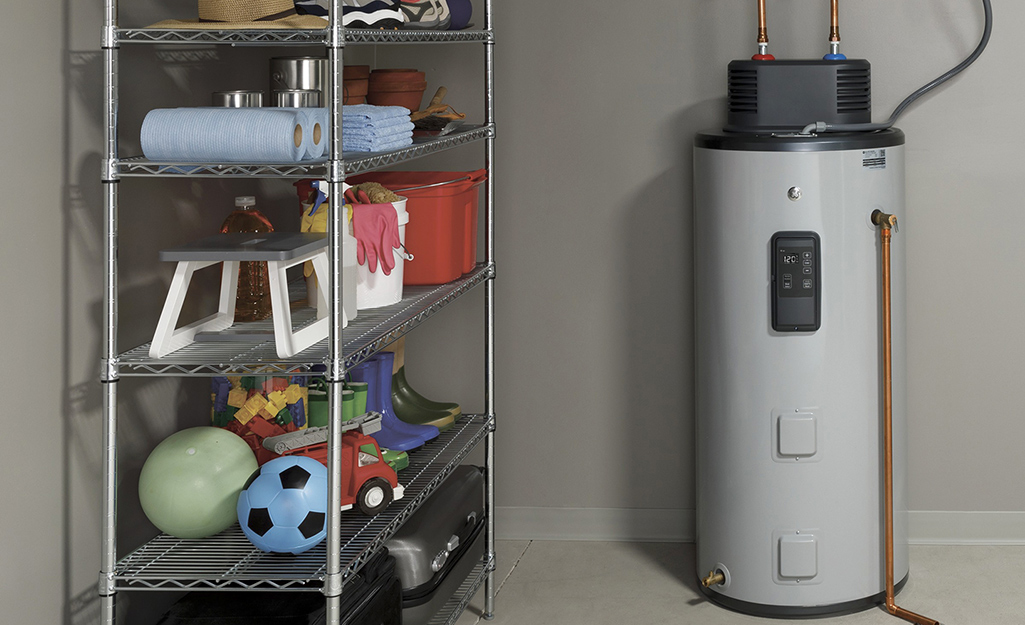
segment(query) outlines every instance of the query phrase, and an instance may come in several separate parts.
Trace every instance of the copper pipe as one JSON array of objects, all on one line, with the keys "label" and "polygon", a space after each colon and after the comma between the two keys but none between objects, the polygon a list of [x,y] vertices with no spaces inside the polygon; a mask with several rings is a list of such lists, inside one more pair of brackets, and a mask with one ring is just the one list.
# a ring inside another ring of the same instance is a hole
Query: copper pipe
[{"label": "copper pipe", "polygon": [[917,625],[939,625],[938,621],[909,611],[895,605],[894,577],[893,514],[893,454],[892,431],[892,380],[891,287],[890,255],[891,231],[897,228],[897,217],[875,209],[871,216],[872,222],[880,228],[880,238],[882,246],[882,281],[883,333],[884,355],[883,363],[884,421],[884,501],[886,608],[889,613]]},{"label": "copper pipe", "polygon": [[829,41],[832,43],[836,43],[840,42],[838,11],[838,0],[832,0],[831,5],[831,27]]},{"label": "copper pipe", "polygon": [[769,40],[767,35],[766,4],[766,0],[758,0],[759,23],[758,38],[758,44],[767,44]]}]

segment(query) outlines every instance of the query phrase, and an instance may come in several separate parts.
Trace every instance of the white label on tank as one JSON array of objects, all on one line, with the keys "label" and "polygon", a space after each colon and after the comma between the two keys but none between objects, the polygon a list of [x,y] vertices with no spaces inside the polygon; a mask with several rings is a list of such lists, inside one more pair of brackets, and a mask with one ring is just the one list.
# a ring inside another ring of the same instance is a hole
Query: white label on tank
[{"label": "white label on tank", "polygon": [[880,149],[876,150],[863,150],[863,167],[869,169],[886,169],[886,149]]}]

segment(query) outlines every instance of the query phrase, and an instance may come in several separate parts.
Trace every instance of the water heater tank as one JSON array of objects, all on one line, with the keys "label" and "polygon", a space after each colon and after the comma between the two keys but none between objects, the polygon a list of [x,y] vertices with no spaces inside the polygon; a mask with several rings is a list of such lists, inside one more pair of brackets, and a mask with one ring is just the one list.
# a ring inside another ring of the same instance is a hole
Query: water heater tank
[{"label": "water heater tank", "polygon": [[[881,601],[885,587],[883,497],[881,272],[879,234],[869,217],[876,208],[904,219],[904,136],[899,130],[845,135],[785,136],[712,133],[697,136],[694,153],[696,310],[697,572],[722,571],[724,581],[706,591],[714,601],[740,611],[765,616],[809,616],[850,611]],[[907,578],[905,280],[904,246],[897,234],[892,250],[892,279],[895,580],[901,585]]]}]

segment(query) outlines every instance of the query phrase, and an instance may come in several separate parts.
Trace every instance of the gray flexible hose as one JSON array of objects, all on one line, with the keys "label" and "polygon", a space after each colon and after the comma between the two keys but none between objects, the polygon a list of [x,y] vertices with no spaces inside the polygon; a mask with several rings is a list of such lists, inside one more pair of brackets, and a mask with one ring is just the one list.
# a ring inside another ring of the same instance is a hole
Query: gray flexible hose
[{"label": "gray flexible hose", "polygon": [[978,59],[986,48],[991,38],[993,21],[991,0],[982,0],[985,14],[985,26],[981,41],[969,57],[947,72],[917,90],[902,101],[895,109],[887,121],[882,123],[842,124],[829,124],[825,122],[818,122],[810,124],[803,129],[801,134],[805,134],[829,132],[861,132],[885,130],[891,128],[907,108],[917,100],[926,94],[949,80],[966,69]]}]

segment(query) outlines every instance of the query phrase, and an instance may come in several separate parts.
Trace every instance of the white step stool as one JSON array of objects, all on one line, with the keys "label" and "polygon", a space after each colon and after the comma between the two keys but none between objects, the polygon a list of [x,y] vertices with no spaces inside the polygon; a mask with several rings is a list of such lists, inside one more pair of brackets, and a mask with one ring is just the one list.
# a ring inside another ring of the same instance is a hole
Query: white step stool
[{"label": "white step stool", "polygon": [[[293,333],[289,303],[286,270],[308,260],[312,262],[315,274],[323,285],[328,279],[328,243],[326,233],[229,233],[215,235],[179,247],[160,251],[159,260],[178,263],[154,336],[149,353],[152,358],[161,358],[192,343],[199,332],[219,332],[233,325],[240,262],[248,261],[267,262],[275,345],[278,358],[290,357],[328,337],[329,318],[325,289],[318,289],[316,299],[317,321]],[[219,263],[223,263],[218,312],[181,328],[176,327],[190,282],[195,271]]]}]

